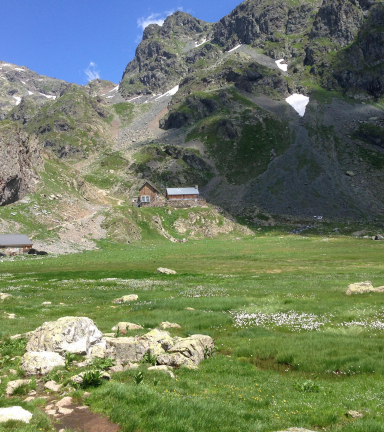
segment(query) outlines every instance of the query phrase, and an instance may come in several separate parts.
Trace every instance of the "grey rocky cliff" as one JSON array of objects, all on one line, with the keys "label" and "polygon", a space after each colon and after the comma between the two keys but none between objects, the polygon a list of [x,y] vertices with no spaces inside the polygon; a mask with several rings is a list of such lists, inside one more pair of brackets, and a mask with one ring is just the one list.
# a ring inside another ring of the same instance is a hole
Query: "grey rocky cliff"
[{"label": "grey rocky cliff", "polygon": [[20,199],[27,194],[35,190],[38,182],[38,171],[43,168],[43,161],[37,139],[30,136],[24,132],[20,132],[18,126],[7,121],[0,122],[0,158],[2,167],[0,173],[0,205],[4,205],[12,203]]},{"label": "grey rocky cliff", "polygon": [[127,65],[120,83],[119,91],[125,97],[136,94],[142,94],[154,92],[164,92],[168,90],[174,85],[178,84],[180,80],[188,71],[185,60],[186,53],[185,49],[189,43],[192,46],[195,42],[199,42],[208,36],[211,29],[211,24],[199,20],[184,12],[177,12],[167,18],[162,26],[155,24],[150,25],[144,30],[143,39],[137,48],[135,58]]}]

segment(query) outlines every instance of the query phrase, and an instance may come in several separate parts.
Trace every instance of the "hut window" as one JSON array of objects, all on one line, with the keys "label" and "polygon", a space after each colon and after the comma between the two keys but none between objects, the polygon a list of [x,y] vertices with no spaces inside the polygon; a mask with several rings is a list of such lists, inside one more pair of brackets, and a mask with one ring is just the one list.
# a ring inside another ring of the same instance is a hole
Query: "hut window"
[{"label": "hut window", "polygon": [[148,202],[149,204],[150,200],[150,196],[144,196],[144,194],[141,198],[142,202]]}]

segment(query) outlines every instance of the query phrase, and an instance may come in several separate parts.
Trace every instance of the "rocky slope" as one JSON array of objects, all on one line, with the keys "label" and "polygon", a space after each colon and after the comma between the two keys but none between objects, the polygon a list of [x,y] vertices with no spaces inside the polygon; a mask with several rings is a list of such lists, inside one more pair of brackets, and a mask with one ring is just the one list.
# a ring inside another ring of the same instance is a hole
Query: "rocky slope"
[{"label": "rocky slope", "polygon": [[0,173],[0,206],[13,203],[24,197],[28,193],[35,192],[38,181],[38,170],[43,168],[43,160],[40,153],[40,149],[36,138],[32,138],[25,133],[20,131],[17,126],[9,122],[4,121],[0,123],[0,158],[2,166]]}]

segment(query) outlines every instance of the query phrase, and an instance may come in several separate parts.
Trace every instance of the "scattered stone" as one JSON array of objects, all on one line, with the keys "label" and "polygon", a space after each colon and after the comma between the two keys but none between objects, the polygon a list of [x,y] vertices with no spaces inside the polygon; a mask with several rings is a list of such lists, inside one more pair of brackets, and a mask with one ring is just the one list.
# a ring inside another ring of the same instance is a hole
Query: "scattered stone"
[{"label": "scattered stone", "polygon": [[167,373],[172,377],[170,378],[175,378],[175,376],[168,366],[164,365],[159,365],[161,366],[153,366],[148,368],[148,370],[153,371],[158,371]]},{"label": "scattered stone", "polygon": [[181,326],[179,324],[175,323],[166,322],[162,322],[159,326],[160,329],[169,329],[174,328],[181,329]]},{"label": "scattered stone", "polygon": [[0,408],[0,423],[4,423],[10,420],[19,421],[21,421],[25,423],[29,423],[33,416],[29,411],[23,409],[22,407],[18,406],[12,406],[14,407],[4,408]]},{"label": "scattered stone", "polygon": [[374,287],[370,281],[364,281],[366,282],[354,283],[349,285],[346,291],[347,296],[348,295],[355,294],[359,294],[366,293],[374,291]]},{"label": "scattered stone", "polygon": [[186,307],[185,310],[194,311],[195,311],[195,309],[191,307]]},{"label": "scattered stone", "polygon": [[68,415],[72,414],[74,410],[72,409],[61,407],[58,408],[58,413],[64,415]]},{"label": "scattered stone", "polygon": [[346,292],[347,295],[356,294],[360,294],[372,292],[379,293],[383,293],[384,291],[384,286],[379,286],[381,287],[374,288],[371,282],[369,281],[365,281],[367,282],[362,282],[358,283],[350,284],[347,289]]},{"label": "scattered stone", "polygon": [[119,322],[118,324],[114,326],[111,330],[113,331],[117,331],[118,328],[121,331],[119,332],[123,332],[127,330],[131,331],[136,330],[143,329],[143,327],[139,325],[133,323],[125,322]]},{"label": "scattered stone", "polygon": [[91,395],[90,394],[89,392],[84,392],[83,394],[83,398],[85,398]]},{"label": "scattered stone", "polygon": [[357,411],[355,411],[351,410],[346,413],[347,418],[348,417],[353,418],[363,418],[364,416],[365,415]]},{"label": "scattered stone", "polygon": [[347,170],[346,175],[350,177],[354,177],[355,175],[356,174],[352,171],[348,171]]},{"label": "scattered stone", "polygon": [[118,299],[113,300],[113,303],[127,303],[132,301],[136,301],[138,299],[138,295],[134,294],[132,294],[130,295],[123,296],[120,298],[116,298]]},{"label": "scattered stone", "polygon": [[109,372],[113,373],[120,372],[124,371],[124,366],[120,364],[119,364],[117,365],[116,365],[108,369]]},{"label": "scattered stone", "polygon": [[30,402],[36,399],[35,398],[34,396],[28,396],[25,400],[24,398],[24,402]]},{"label": "scattered stone", "polygon": [[28,396],[36,396],[37,394],[38,393],[34,390],[31,390],[28,394]]},{"label": "scattered stone", "polygon": [[0,299],[1,301],[12,298],[13,296],[10,294],[4,293],[0,293]]},{"label": "scattered stone", "polygon": [[56,402],[55,406],[58,408],[67,407],[72,405],[73,404],[73,400],[72,397],[69,396],[62,398],[60,401]]},{"label": "scattered stone", "polygon": [[36,375],[38,374],[45,375],[58,366],[64,366],[65,362],[64,358],[57,353],[53,352],[28,352],[24,354],[20,367],[25,371],[27,375]]},{"label": "scattered stone", "polygon": [[12,313],[9,313],[5,312],[3,313],[7,316],[4,318],[11,319],[16,319],[16,314]]},{"label": "scattered stone", "polygon": [[55,391],[53,392],[58,392],[62,387],[62,385],[58,384],[54,381],[53,380],[45,383],[44,388],[48,390]]},{"label": "scattered stone", "polygon": [[87,406],[80,406],[76,408],[77,410],[84,411],[88,410],[89,407]]},{"label": "scattered stone", "polygon": [[160,267],[160,268],[157,269],[157,272],[161,274],[172,275],[176,275],[177,273],[176,271],[169,269]]},{"label": "scattered stone", "polygon": [[6,389],[6,395],[10,396],[14,394],[15,390],[24,385],[32,384],[30,383],[33,381],[29,380],[25,380],[22,379],[18,380],[8,382]]},{"label": "scattered stone", "polygon": [[9,373],[15,375],[17,374],[17,370],[13,369],[9,369]]},{"label": "scattered stone", "polygon": [[47,306],[53,304],[50,302],[43,302],[42,305]]},{"label": "scattered stone", "polygon": [[44,351],[55,352],[61,354],[68,352],[78,354],[88,354],[93,346],[101,342],[102,338],[102,334],[91,319],[84,317],[64,317],[52,322],[47,322],[33,332],[31,337],[27,345],[27,351],[41,352]]},{"label": "scattered stone", "polygon": [[56,410],[54,409],[50,409],[52,410],[47,410],[44,412],[48,415],[53,416],[56,414]]}]

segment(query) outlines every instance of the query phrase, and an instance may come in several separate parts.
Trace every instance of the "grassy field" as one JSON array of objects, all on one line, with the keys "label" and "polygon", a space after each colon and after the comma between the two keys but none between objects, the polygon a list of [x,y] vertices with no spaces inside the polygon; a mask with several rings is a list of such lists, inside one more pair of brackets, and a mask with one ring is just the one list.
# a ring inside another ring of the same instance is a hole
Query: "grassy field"
[{"label": "grassy field", "polygon": [[[375,286],[384,285],[384,260],[383,243],[342,236],[293,236],[273,231],[250,237],[194,241],[175,245],[159,238],[125,246],[102,241],[99,251],[56,257],[30,257],[0,262],[0,291],[15,296],[0,305],[0,337],[33,330],[44,322],[64,316],[87,316],[94,320],[101,331],[108,332],[119,320],[141,324],[147,331],[163,321],[178,322],[183,329],[170,331],[172,335],[207,334],[215,339],[216,355],[202,362],[196,371],[184,369],[175,370],[176,379],[140,367],[144,377],[144,383],[136,386],[134,376],[138,371],[115,373],[112,380],[93,390],[86,400],[92,410],[108,415],[112,421],[121,424],[121,431],[165,431],[169,432],[216,431],[226,432],[241,431],[263,432],[280,431],[290,427],[305,427],[312,430],[369,432],[384,431],[383,404],[384,364],[383,360],[384,294],[344,295],[348,283],[371,280]],[[23,402],[23,395],[10,399],[0,396],[0,407],[18,405],[35,412],[31,425],[23,426],[12,423],[0,426],[0,430],[41,431],[52,430],[52,424],[37,407],[46,403],[42,398],[30,403]],[[5,375],[10,368],[17,368],[19,359],[12,360],[8,357],[23,354],[24,344],[19,341],[0,344],[0,375]],[[139,301],[113,308],[112,299],[131,293],[139,295]],[[76,373],[76,368],[57,372],[54,378],[64,381]],[[158,275],[155,270],[162,265],[178,272],[176,276]],[[363,419],[348,419],[345,413],[354,409],[364,414]],[[0,385],[0,395],[4,395],[8,376]],[[4,312],[16,314],[16,319],[6,319]],[[52,306],[41,306],[44,301],[52,301]],[[76,390],[75,396],[81,399],[82,391]]]}]

